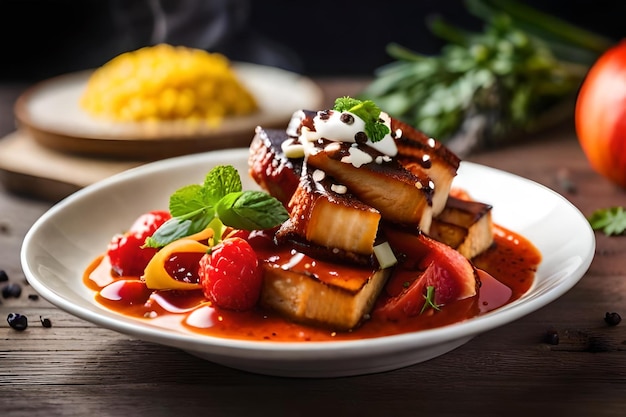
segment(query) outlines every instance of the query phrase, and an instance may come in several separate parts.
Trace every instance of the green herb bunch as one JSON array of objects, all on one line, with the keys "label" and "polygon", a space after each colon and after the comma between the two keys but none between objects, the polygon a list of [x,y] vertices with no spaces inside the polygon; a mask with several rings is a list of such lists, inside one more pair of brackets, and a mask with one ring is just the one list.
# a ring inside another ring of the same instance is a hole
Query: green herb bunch
[{"label": "green herb bunch", "polygon": [[387,53],[396,60],[376,70],[374,79],[358,97],[373,100],[384,111],[418,128],[429,135],[447,143],[450,148],[461,155],[506,141],[524,131],[529,132],[539,129],[549,122],[557,122],[572,115],[577,91],[589,67],[613,42],[549,15],[510,0],[467,0],[465,4],[469,12],[485,21],[484,31],[479,33],[465,31],[447,23],[441,17],[430,20],[430,31],[447,42],[440,55],[428,56],[417,53],[397,44],[388,44]]}]

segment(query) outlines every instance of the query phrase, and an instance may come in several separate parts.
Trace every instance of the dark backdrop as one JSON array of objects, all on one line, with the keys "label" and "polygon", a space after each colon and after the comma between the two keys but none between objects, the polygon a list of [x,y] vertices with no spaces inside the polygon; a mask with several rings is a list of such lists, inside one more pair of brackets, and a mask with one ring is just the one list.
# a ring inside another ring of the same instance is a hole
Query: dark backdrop
[{"label": "dark backdrop", "polygon": [[[480,22],[467,13],[461,0],[386,1],[378,2],[353,1],[237,0],[174,0],[160,0],[164,3],[163,13],[176,12],[183,15],[178,22],[184,30],[168,34],[175,43],[200,43],[188,45],[225,53],[231,59],[274,65],[312,75],[370,75],[376,68],[390,61],[384,47],[390,42],[396,42],[420,52],[430,54],[439,52],[441,41],[428,32],[425,20],[428,15],[439,13],[455,23],[474,30],[480,29]],[[101,65],[117,54],[149,44],[155,28],[146,0],[0,0],[0,79],[36,80],[67,72]],[[535,1],[527,3],[617,40],[624,36],[626,2],[603,0]],[[191,34],[201,36],[201,30],[210,33],[200,41],[190,39]]]}]

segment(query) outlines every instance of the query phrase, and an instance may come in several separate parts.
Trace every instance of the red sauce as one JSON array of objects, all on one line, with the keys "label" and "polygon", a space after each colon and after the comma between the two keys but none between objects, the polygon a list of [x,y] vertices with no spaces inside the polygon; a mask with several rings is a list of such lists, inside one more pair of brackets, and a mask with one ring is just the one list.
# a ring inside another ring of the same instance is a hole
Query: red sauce
[{"label": "red sauce", "polygon": [[163,266],[170,276],[179,281],[197,284],[199,281],[198,271],[200,258],[204,255],[201,253],[183,252],[181,253],[177,253],[170,257],[167,263]]},{"label": "red sauce", "polygon": [[[117,277],[112,274],[107,258],[103,256],[96,259],[85,272],[83,280],[88,287],[96,292],[95,299],[98,303],[119,313],[142,320],[147,320],[154,325],[219,337],[253,340],[292,341],[318,341],[360,339],[377,337],[434,328],[458,322],[487,313],[521,297],[531,286],[542,255],[526,238],[495,225],[494,245],[473,260],[480,273],[481,285],[477,296],[443,306],[439,311],[429,310],[423,314],[399,321],[389,321],[374,314],[360,326],[354,330],[342,332],[290,322],[272,312],[259,309],[245,312],[226,311],[212,307],[200,290],[188,291],[155,291],[147,289],[138,277]],[[354,279],[353,274],[368,272],[339,265],[332,265],[317,262],[319,268],[331,268],[337,279]],[[274,256],[286,256],[277,252]]]}]

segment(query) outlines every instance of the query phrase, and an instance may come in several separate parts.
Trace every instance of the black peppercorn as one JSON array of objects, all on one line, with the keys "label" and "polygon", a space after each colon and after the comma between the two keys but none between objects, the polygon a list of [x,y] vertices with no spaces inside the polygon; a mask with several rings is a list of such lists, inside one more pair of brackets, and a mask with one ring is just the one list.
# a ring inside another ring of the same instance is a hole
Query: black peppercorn
[{"label": "black peppercorn", "polygon": [[9,297],[19,298],[21,294],[22,290],[21,286],[19,284],[15,283],[10,283],[2,289],[2,294],[3,298],[11,298]]},{"label": "black peppercorn", "polygon": [[36,294],[29,294],[28,297],[29,300],[37,301],[39,298],[40,297]]},{"label": "black peppercorn", "polygon": [[16,313],[9,313],[7,317],[7,321],[10,326],[11,327],[16,330],[21,331],[25,330],[26,329],[28,325],[28,321],[26,316]]},{"label": "black peppercorn", "polygon": [[52,324],[49,318],[43,318],[41,315],[40,317],[40,321],[43,327],[48,328],[52,327]]},{"label": "black peppercorn", "polygon": [[618,313],[614,312],[606,312],[604,319],[604,320],[607,324],[611,326],[615,326],[619,324],[621,321],[621,317]]},{"label": "black peppercorn", "polygon": [[0,282],[7,282],[9,279],[8,275],[6,271],[2,269],[0,269]]}]

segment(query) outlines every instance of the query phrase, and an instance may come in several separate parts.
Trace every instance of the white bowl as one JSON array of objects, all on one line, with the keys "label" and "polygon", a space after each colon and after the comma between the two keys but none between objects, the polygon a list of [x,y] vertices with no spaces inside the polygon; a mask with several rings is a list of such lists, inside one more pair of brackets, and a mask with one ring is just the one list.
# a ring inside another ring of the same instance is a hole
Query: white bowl
[{"label": "white bowl", "polygon": [[526,294],[514,302],[490,313],[448,326],[400,335],[352,341],[312,342],[277,342],[231,340],[161,328],[108,310],[94,302],[94,293],[82,283],[83,272],[94,258],[104,251],[111,236],[144,212],[159,208],[167,208],[170,193],[184,185],[201,181],[214,165],[231,164],[241,172],[245,190],[257,187],[246,175],[248,149],[232,149],[178,157],[148,164],[119,174],[83,189],[60,202],[38,219],[26,235],[21,252],[22,265],[28,281],[40,295],[63,310],[97,325],[145,340],[182,349],[200,357],[226,366],[261,374],[296,377],[337,377],[381,372],[416,364],[446,353],[464,344],[479,334],[514,321],[552,302],[573,287],[586,272],[592,260],[595,248],[594,234],[584,216],[562,196],[539,184],[505,172],[463,161],[454,184],[464,188],[476,199],[493,205],[493,214],[495,222],[530,239],[543,255],[534,283]]}]

